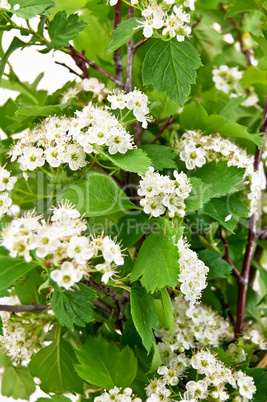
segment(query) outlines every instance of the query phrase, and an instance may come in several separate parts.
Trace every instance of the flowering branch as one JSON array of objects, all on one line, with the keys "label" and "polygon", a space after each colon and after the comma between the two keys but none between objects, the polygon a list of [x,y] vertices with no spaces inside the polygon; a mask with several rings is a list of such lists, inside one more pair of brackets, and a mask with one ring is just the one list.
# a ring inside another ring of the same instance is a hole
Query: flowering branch
[{"label": "flowering branch", "polygon": [[84,52],[80,53],[71,45],[70,44],[67,48],[70,52],[71,57],[73,58],[77,66],[82,70],[85,75],[87,70],[87,76],[84,77],[88,78],[89,77],[89,73],[86,67],[85,68],[86,64],[93,68],[109,79],[113,82],[118,86],[121,86],[122,83],[118,79],[114,77],[105,70],[99,66],[94,62],[88,59],[84,54]]},{"label": "flowering branch", "polygon": [[224,245],[225,250],[225,254],[223,258],[226,261],[232,266],[232,273],[236,278],[238,282],[241,282],[243,280],[242,276],[236,267],[231,259],[229,251],[229,244],[223,234],[221,224],[219,227],[219,235]]},{"label": "flowering branch", "polygon": [[167,122],[161,129],[158,134],[152,142],[152,144],[154,144],[158,141],[165,130],[169,128],[169,127],[175,123],[175,120],[172,116],[168,118]]},{"label": "flowering branch", "polygon": [[[114,51],[113,57],[115,68],[115,76],[118,81],[120,81],[121,85],[116,85],[122,87],[123,85],[123,74],[122,61],[122,57],[121,48],[119,48]],[[121,0],[118,0],[118,2],[115,6],[114,13],[114,31],[117,27],[121,22]]]},{"label": "flowering branch", "polygon": [[[256,228],[257,222],[257,217],[255,213],[251,217],[250,221],[248,238],[248,242],[244,259],[242,270],[242,280],[239,284],[238,304],[237,309],[237,317],[235,329],[235,338],[242,337],[244,320],[246,301],[247,292],[249,280],[251,264],[254,248],[255,242],[257,238],[257,232]],[[264,140],[266,135],[267,129],[267,97],[266,100],[260,131],[262,133],[263,133],[262,137]],[[263,143],[260,148],[257,148],[255,155],[254,166],[254,170],[258,171],[261,159]]]},{"label": "flowering branch", "polygon": [[37,311],[41,311],[45,310],[49,308],[49,305],[43,305],[33,304],[31,305],[0,305],[0,311],[20,312]]}]

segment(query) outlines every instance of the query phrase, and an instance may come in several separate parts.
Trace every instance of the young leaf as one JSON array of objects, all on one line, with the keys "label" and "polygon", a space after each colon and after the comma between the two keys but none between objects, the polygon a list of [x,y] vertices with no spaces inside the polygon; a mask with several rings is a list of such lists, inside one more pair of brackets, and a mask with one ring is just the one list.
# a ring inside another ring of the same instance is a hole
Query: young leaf
[{"label": "young leaf", "polygon": [[10,397],[16,399],[20,399],[18,398],[29,400],[30,395],[35,391],[36,386],[34,382],[33,378],[29,373],[27,368],[20,366],[21,367],[8,366],[5,370],[2,379],[1,393],[3,396]]},{"label": "young leaf", "polygon": [[121,351],[114,343],[110,343],[105,340],[106,339],[89,337],[84,345],[79,346],[76,354],[80,364],[76,365],[76,370],[80,376],[82,378],[92,384],[108,390],[113,388],[115,386],[124,388],[130,386],[136,375],[137,369],[137,361],[132,350],[127,346]]},{"label": "young leaf", "polygon": [[51,42],[47,44],[48,48],[57,50],[62,48],[68,45],[71,40],[77,37],[80,32],[84,29],[87,24],[83,21],[79,21],[79,17],[78,14],[72,14],[68,16],[67,15],[66,11],[59,11],[55,16],[48,26],[48,32]]},{"label": "young leaf", "polygon": [[134,17],[126,20],[119,24],[116,29],[112,32],[112,37],[114,38],[110,43],[106,51],[106,54],[113,52],[124,44],[128,42],[128,40],[134,36],[138,31],[142,29],[142,26],[140,26],[140,22],[141,22],[145,19],[141,17],[137,18]]},{"label": "young leaf", "polygon": [[177,244],[176,232],[175,228],[172,228],[172,223],[163,218],[159,218],[159,225],[155,231],[147,237],[142,246],[137,257],[132,274],[131,282],[136,281],[142,274],[141,282],[147,291],[153,291],[158,288],[160,289],[166,286],[175,287],[178,281],[179,267],[178,259],[179,259]]},{"label": "young leaf", "polygon": [[11,285],[28,272],[37,266],[38,266],[38,262],[32,261],[28,263],[22,258],[13,258],[9,256],[0,255],[0,290],[8,289]]},{"label": "young leaf", "polygon": [[154,145],[143,145],[142,144],[141,149],[145,151],[148,156],[152,161],[152,165],[154,166],[155,170],[162,170],[165,168],[173,169],[177,169],[177,166],[173,159],[175,159],[177,155],[172,147],[160,145],[152,144]]},{"label": "young leaf", "polygon": [[56,340],[49,345],[43,348],[34,354],[28,366],[30,372],[34,377],[38,377],[41,381],[40,388],[47,393],[53,392],[54,393],[63,393],[68,390],[70,390],[79,393],[83,393],[83,385],[82,381],[75,372],[73,365],[77,362],[73,348],[65,341],[58,336]]},{"label": "young leaf", "polygon": [[[38,15],[43,14],[52,7],[56,5],[55,4],[54,0],[9,0],[9,3],[12,7],[12,12],[17,15],[17,16],[25,19],[29,19]],[[13,9],[15,5],[19,4],[19,8],[15,10]]]},{"label": "young leaf", "polygon": [[158,321],[156,312],[152,296],[146,292],[145,288],[136,287],[132,287],[131,292],[131,313],[134,324],[138,332],[142,339],[143,345],[149,353],[151,349],[155,343],[155,339],[151,328],[156,328]]},{"label": "young leaf", "polygon": [[237,197],[232,195],[227,196],[222,198],[215,198],[209,201],[204,207],[203,212],[207,215],[211,216],[212,218],[216,220],[229,231],[233,232],[238,222],[241,217],[248,217],[248,209],[244,203]]},{"label": "young leaf", "polygon": [[85,180],[80,181],[76,184],[73,184],[68,187],[59,198],[59,200],[67,199],[76,205],[77,210],[82,214],[84,214],[89,217],[101,216],[114,213],[120,211],[132,209],[136,209],[137,208],[128,198],[125,194],[110,176],[94,172],[90,172],[87,176]]},{"label": "young leaf", "polygon": [[222,278],[226,278],[232,271],[232,266],[222,259],[222,255],[214,251],[208,250],[203,250],[198,253],[199,258],[203,261],[208,268],[209,268],[208,279]]},{"label": "young leaf", "polygon": [[143,77],[143,84],[146,85],[152,84],[154,87],[160,94],[165,92],[169,98],[176,101],[179,106],[182,106],[190,92],[191,85],[195,83],[196,77],[196,69],[202,65],[198,52],[187,42],[178,42],[175,38],[170,41],[163,41],[157,40],[151,47],[146,54],[144,61],[142,73]]},{"label": "young leaf", "polygon": [[74,324],[82,327],[93,320],[93,311],[94,305],[89,301],[95,299],[95,291],[82,283],[78,284],[79,288],[74,291],[68,291],[55,288],[53,294],[51,302],[51,306],[61,326],[65,326],[73,330],[74,328]]},{"label": "young leaf", "polygon": [[141,149],[133,149],[128,151],[127,152],[127,153],[123,155],[118,153],[114,155],[112,155],[107,152],[102,152],[105,156],[107,158],[111,161],[116,165],[122,169],[129,172],[140,173],[144,175],[148,168],[148,167],[152,165],[151,161],[145,152]]}]

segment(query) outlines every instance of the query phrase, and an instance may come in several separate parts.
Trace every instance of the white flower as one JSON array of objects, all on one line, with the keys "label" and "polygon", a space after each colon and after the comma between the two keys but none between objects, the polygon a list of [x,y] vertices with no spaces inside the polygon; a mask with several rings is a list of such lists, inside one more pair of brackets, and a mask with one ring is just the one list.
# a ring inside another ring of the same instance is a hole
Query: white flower
[{"label": "white flower", "polygon": [[35,237],[35,240],[33,240],[33,247],[36,248],[36,253],[37,257],[42,258],[46,257],[48,254],[52,254],[60,245],[60,242],[58,238],[58,234],[54,227],[47,227],[47,225],[44,225],[38,229],[37,234]]},{"label": "white flower", "polygon": [[199,147],[198,149],[193,142],[187,142],[189,143],[185,143],[183,149],[180,153],[180,159],[185,162],[187,169],[191,170],[195,168],[196,167],[200,167],[206,163],[206,157],[205,159],[206,152],[203,148]]},{"label": "white flower", "polygon": [[253,399],[253,395],[256,391],[256,387],[254,384],[254,380],[252,377],[246,376],[243,372],[239,371],[238,371],[235,376],[237,381],[237,384],[239,388],[239,391],[240,395],[249,399]]},{"label": "white flower", "polygon": [[63,287],[68,290],[69,289],[77,282],[78,282],[82,279],[83,275],[83,274],[79,269],[75,269],[75,268],[72,263],[66,261],[61,265],[61,269],[52,271],[50,275],[53,281],[57,283],[59,287]]},{"label": "white flower", "polygon": [[8,0],[0,0],[0,9],[2,9],[2,8],[7,10],[11,9],[11,7],[9,3],[8,4]]},{"label": "white flower", "polygon": [[105,236],[102,243],[102,249],[104,260],[110,263],[114,261],[116,265],[123,265],[124,261],[124,260],[121,254],[120,246],[117,244],[107,236]]},{"label": "white flower", "polygon": [[72,144],[67,146],[66,150],[63,156],[63,162],[68,163],[71,170],[75,171],[82,167],[86,166],[86,164],[87,164],[85,160],[86,156],[85,152],[81,149],[79,145]]},{"label": "white flower", "polygon": [[97,264],[95,267],[97,270],[103,273],[101,280],[102,282],[106,284],[117,272],[112,266],[111,263],[106,261],[107,262],[105,262],[101,264]]},{"label": "white flower", "polygon": [[67,251],[67,253],[69,257],[74,259],[78,264],[85,264],[94,254],[94,250],[89,244],[89,240],[87,237],[83,236],[77,237],[79,236],[72,236],[70,240]]},{"label": "white flower", "polygon": [[24,170],[28,170],[32,171],[36,169],[36,168],[44,165],[45,161],[45,159],[43,155],[43,151],[41,148],[29,147],[25,147],[23,150],[23,154],[19,157],[18,161],[20,164],[20,169],[24,171]]},{"label": "white flower", "polygon": [[12,190],[14,187],[15,182],[16,184],[17,178],[18,177],[11,176],[9,171],[0,166],[0,192],[4,191],[5,190]]},{"label": "white flower", "polygon": [[12,202],[11,198],[8,197],[8,193],[6,192],[4,192],[0,194],[0,217],[2,217],[8,210],[12,204]]}]

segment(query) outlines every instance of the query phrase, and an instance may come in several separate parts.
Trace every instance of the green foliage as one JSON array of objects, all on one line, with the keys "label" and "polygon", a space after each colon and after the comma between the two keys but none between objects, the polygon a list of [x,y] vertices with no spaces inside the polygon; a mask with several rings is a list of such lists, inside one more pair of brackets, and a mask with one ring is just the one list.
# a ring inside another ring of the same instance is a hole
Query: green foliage
[{"label": "green foliage", "polygon": [[222,259],[222,255],[214,251],[208,250],[203,250],[198,253],[199,258],[205,263],[205,265],[209,267],[208,279],[222,278],[226,278],[232,271],[232,269],[231,265],[226,262],[226,261]]},{"label": "green foliage", "polygon": [[24,42],[20,39],[16,37],[14,37],[9,47],[3,56],[0,61],[0,81],[4,72],[5,67],[11,54],[16,50],[25,46],[25,42]]},{"label": "green foliage", "polygon": [[8,256],[0,255],[0,291],[9,288],[13,284],[19,279],[30,271],[37,266],[38,266],[38,262],[32,261],[28,263],[22,258],[13,258]]},{"label": "green foliage", "polygon": [[142,339],[143,345],[149,353],[151,349],[155,344],[155,339],[153,334],[152,329],[157,327],[158,320],[152,296],[146,292],[145,288],[136,287],[132,287],[131,292],[131,313],[134,324],[138,332]]},{"label": "green foliage", "polygon": [[66,199],[74,203],[81,214],[85,214],[86,216],[91,217],[106,215],[125,210],[137,208],[134,204],[130,202],[125,194],[111,177],[95,172],[91,172],[86,176],[86,180],[79,181],[77,184],[70,185],[62,194],[59,199]]},{"label": "green foliage", "polygon": [[117,166],[123,170],[136,173],[140,173],[144,175],[150,165],[152,164],[151,161],[145,152],[141,149],[133,149],[126,152],[126,154],[118,154],[112,155],[107,152],[102,152],[103,155]]},{"label": "green foliage", "polygon": [[116,29],[112,32],[112,35],[113,39],[109,45],[106,51],[106,53],[110,53],[121,47],[123,45],[131,38],[140,30],[142,29],[142,25],[141,27],[139,22],[144,20],[144,18],[131,18],[119,24]]},{"label": "green foliage", "polygon": [[36,387],[33,378],[29,373],[27,367],[21,367],[9,366],[5,368],[2,380],[3,381],[1,389],[2,396],[11,397],[15,399],[24,399],[29,400],[30,395],[34,392]]},{"label": "green foliage", "polygon": [[227,16],[230,17],[234,17],[239,14],[246,12],[260,11],[266,16],[267,14],[267,10],[266,1],[264,4],[264,0],[262,0],[262,4],[261,6],[261,1],[257,0],[231,0],[232,5],[227,9]]},{"label": "green foliage", "polygon": [[78,347],[76,354],[80,364],[76,365],[76,370],[81,377],[82,378],[92,384],[109,390],[115,386],[124,388],[130,386],[136,375],[137,369],[137,361],[132,350],[127,346],[121,350],[113,343],[101,338],[94,338],[88,337],[88,338],[85,344]]},{"label": "green foliage", "polygon": [[47,47],[55,50],[60,49],[68,45],[70,40],[76,38],[79,34],[85,27],[87,23],[79,20],[78,14],[72,14],[68,16],[67,15],[66,11],[59,11],[55,16],[48,26],[48,32],[51,42],[47,44]]},{"label": "green foliage", "polygon": [[56,339],[48,346],[43,348],[33,356],[28,366],[30,372],[34,377],[38,377],[41,381],[40,388],[47,393],[53,392],[54,393],[63,393],[69,390],[83,394],[83,386],[82,381],[76,373],[73,366],[77,362],[74,351],[70,344],[60,337],[60,331],[58,331]]},{"label": "green foliage", "polygon": [[174,325],[174,320],[173,309],[170,297],[168,292],[166,288],[162,288],[159,293],[158,297],[155,296],[154,301],[158,318],[159,318],[159,322],[160,326],[164,328],[169,329],[171,334],[173,333]]},{"label": "green foliage", "polygon": [[76,289],[75,292],[68,290],[62,290],[59,288],[55,288],[53,294],[51,301],[51,306],[61,326],[65,326],[73,330],[74,328],[74,324],[83,327],[88,323],[93,320],[93,306],[91,302],[95,298],[95,294],[94,290],[83,284],[79,284],[79,289]]},{"label": "green foliage", "polygon": [[16,115],[20,117],[38,117],[40,116],[45,117],[57,114],[60,114],[65,108],[69,106],[70,102],[69,100],[67,103],[57,105],[49,106],[27,106],[23,107],[18,110],[17,109]]},{"label": "green foliage", "polygon": [[152,84],[153,86],[160,94],[165,92],[169,98],[176,101],[178,105],[182,106],[189,94],[191,85],[195,83],[196,77],[196,69],[202,65],[200,58],[196,50],[187,42],[177,42],[176,37],[170,41],[166,42],[158,40],[152,45],[146,54],[144,61],[142,73],[144,85]]},{"label": "green foliage", "polygon": [[153,144],[154,145],[142,145],[141,149],[143,149],[151,160],[153,165],[155,169],[160,171],[166,168],[172,169],[176,169],[177,168],[176,164],[174,160],[176,156],[174,149],[170,147],[166,146]]},{"label": "green foliage", "polygon": [[38,289],[43,282],[41,275],[42,270],[34,268],[30,271],[19,279],[14,284],[15,291],[19,299],[22,304],[29,305],[33,303],[39,304],[41,305],[46,303],[46,298],[44,294],[39,293]]},{"label": "green foliage", "polygon": [[72,401],[68,398],[64,396],[52,395],[51,398],[37,398],[39,399],[35,402],[50,402],[48,401],[53,402],[70,402]]},{"label": "green foliage", "polygon": [[145,240],[138,255],[133,269],[131,282],[133,282],[142,275],[141,282],[148,292],[163,288],[166,286],[175,287],[178,281],[179,267],[178,258],[178,249],[176,245],[177,241],[177,233],[175,229],[169,221],[159,218],[159,224],[156,228]]},{"label": "green foliage", "polygon": [[246,371],[248,375],[253,377],[257,390],[255,394],[253,396],[253,401],[258,402],[265,402],[267,397],[267,393],[266,372],[266,368],[250,368]]},{"label": "green foliage", "polygon": [[47,14],[48,10],[52,7],[56,5],[55,4],[54,0],[9,0],[9,4],[14,8],[15,5],[19,5],[19,8],[15,10],[13,8],[12,12],[17,15],[17,16],[25,19],[29,19],[38,15],[43,14]]}]

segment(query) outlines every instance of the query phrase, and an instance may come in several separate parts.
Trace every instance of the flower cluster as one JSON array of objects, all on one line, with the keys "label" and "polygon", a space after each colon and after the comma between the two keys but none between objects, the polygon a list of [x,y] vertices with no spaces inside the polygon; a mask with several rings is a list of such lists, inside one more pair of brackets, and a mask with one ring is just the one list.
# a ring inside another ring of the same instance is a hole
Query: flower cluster
[{"label": "flower cluster", "polygon": [[249,106],[256,105],[259,99],[258,98],[254,91],[250,88],[246,90],[242,85],[240,81],[243,75],[244,71],[239,71],[237,67],[233,67],[231,68],[226,65],[221,65],[220,67],[212,70],[212,78],[214,82],[217,89],[222,91],[225,93],[230,95],[230,99],[238,96],[242,96],[248,98],[241,104],[244,106]]},{"label": "flower cluster", "polygon": [[2,218],[4,214],[8,213],[10,215],[16,215],[19,211],[19,207],[16,205],[12,205],[12,200],[9,196],[8,191],[12,190],[17,180],[17,177],[13,176],[11,176],[11,173],[6,169],[0,166],[0,218]]},{"label": "flower cluster", "polygon": [[[49,267],[53,269],[50,275],[53,281],[57,282],[58,286],[70,289],[75,283],[80,281],[83,277],[87,277],[89,272],[94,272],[98,271],[102,273],[102,280],[105,284],[116,272],[115,268],[119,265],[123,265],[124,261],[121,252],[120,246],[107,236],[89,237],[82,235],[82,232],[86,230],[86,223],[78,212],[70,203],[66,202],[53,209],[53,213],[51,218],[51,222],[45,222],[40,216],[30,213],[23,217],[14,219],[7,227],[3,229],[1,245],[8,249],[12,257],[24,257],[27,262],[32,260],[33,252],[38,259],[45,259]],[[97,263],[93,265],[90,261],[97,259]]]},{"label": "flower cluster", "polygon": [[[230,323],[216,312],[202,304],[197,305],[193,305],[186,301],[182,294],[173,300],[172,303],[174,315],[174,330],[172,335],[168,330],[162,328],[154,333],[163,341],[158,345],[162,360],[166,364],[170,364],[173,358],[177,359],[176,353],[194,348],[202,348],[208,346],[218,347],[223,341],[232,341],[234,336],[233,329]],[[172,361],[171,367],[174,363]]]},{"label": "flower cluster", "polygon": [[[3,336],[0,336],[0,342],[6,353],[9,357],[17,363],[27,364],[33,354],[37,352],[43,345],[45,334],[45,330],[53,318],[53,315],[46,313],[41,313],[42,318],[40,320],[40,313],[37,317],[35,313],[10,313],[5,311],[1,311],[0,316],[2,320],[3,328]],[[1,304],[10,305],[20,305],[19,299],[15,296],[11,296],[2,298],[1,299]]]},{"label": "flower cluster", "polygon": [[179,276],[179,281],[181,284],[180,288],[181,292],[185,295],[185,299],[192,305],[201,297],[201,293],[203,289],[207,286],[206,277],[209,269],[202,261],[198,259],[197,253],[190,249],[189,246],[183,238],[180,238],[177,245],[178,247],[180,257],[179,258],[180,271]]},{"label": "flower cluster", "polygon": [[[191,27],[189,26],[190,20],[190,14],[185,10],[188,9],[194,10],[195,0],[164,0],[156,2],[152,0],[144,1],[146,0],[134,0],[130,3],[141,11],[142,19],[138,21],[140,25],[136,28],[143,28],[143,35],[147,38],[152,37],[155,29],[165,40],[175,38],[180,42],[190,35],[191,31]],[[118,0],[110,0],[110,5],[116,5]]]},{"label": "flower cluster", "polygon": [[137,192],[139,196],[143,196],[146,197],[140,200],[140,205],[144,207],[144,212],[155,217],[162,215],[167,211],[169,211],[169,216],[172,217],[175,215],[182,217],[185,215],[185,207],[184,200],[188,197],[191,190],[191,185],[185,173],[174,171],[175,180],[171,180],[168,176],[161,175],[155,172],[153,167],[149,167],[144,177],[142,175]]},{"label": "flower cluster", "polygon": [[68,164],[69,168],[74,171],[86,166],[86,158],[87,154],[98,153],[107,148],[110,154],[124,153],[133,148],[132,138],[125,128],[108,110],[97,107],[91,103],[80,111],[76,111],[76,116],[72,118],[62,117],[51,117],[47,118],[32,130],[27,130],[24,134],[9,152],[12,161],[18,159],[20,165],[20,169],[24,171],[28,170],[33,171],[38,167],[42,167],[46,161],[51,167],[55,168],[64,163]]},{"label": "flower cluster", "polygon": [[142,400],[134,395],[132,389],[128,387],[123,390],[121,388],[115,387],[113,387],[115,388],[108,391],[109,392],[106,391],[101,395],[95,398],[94,397],[94,402],[106,402],[110,401],[119,402],[129,402],[133,401],[138,402],[142,402]]},{"label": "flower cluster", "polygon": [[149,112],[148,103],[149,103],[147,95],[140,91],[135,89],[134,91],[127,93],[120,91],[111,95],[108,95],[107,99],[111,104],[111,109],[118,109],[122,110],[126,108],[129,110],[133,110],[133,114],[139,122],[141,122],[143,128],[147,128],[147,122],[151,121],[151,117],[147,116]]},{"label": "flower cluster", "polygon": [[96,78],[85,78],[80,82],[76,82],[74,86],[72,86],[62,95],[61,102],[62,104],[67,102],[68,100],[76,97],[79,93],[83,91],[86,92],[91,92],[93,96],[93,98],[97,98],[98,101],[101,102],[105,99],[107,94],[111,92],[110,91],[109,89],[105,87],[105,85]]},{"label": "flower cluster", "polygon": [[258,210],[261,197],[261,190],[265,189],[266,185],[266,181],[262,162],[258,171],[254,171],[254,157],[248,154],[245,150],[218,134],[212,135],[204,135],[200,132],[190,130],[183,134],[180,140],[176,146],[181,160],[185,162],[187,169],[193,169],[196,167],[200,167],[206,163],[215,160],[227,161],[228,165],[246,169],[244,177],[246,184],[250,183],[250,190],[247,198],[250,200],[250,216],[254,213],[258,213]]}]

